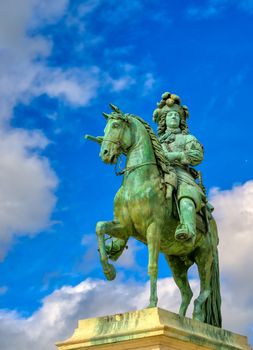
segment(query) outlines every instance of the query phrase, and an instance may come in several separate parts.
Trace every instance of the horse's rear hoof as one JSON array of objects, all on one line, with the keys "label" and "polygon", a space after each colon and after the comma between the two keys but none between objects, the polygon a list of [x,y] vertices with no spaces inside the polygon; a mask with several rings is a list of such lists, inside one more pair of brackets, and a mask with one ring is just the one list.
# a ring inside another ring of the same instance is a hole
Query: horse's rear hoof
[{"label": "horse's rear hoof", "polygon": [[104,269],[104,273],[108,281],[109,280],[111,281],[115,279],[116,275],[116,271],[113,265],[112,264],[108,264],[108,266]]},{"label": "horse's rear hoof", "polygon": [[200,313],[194,312],[193,313],[193,317],[191,317],[195,320],[202,322],[204,322],[204,316],[203,312],[198,312]]},{"label": "horse's rear hoof", "polygon": [[158,299],[155,300],[150,302],[147,308],[152,308],[157,307],[157,305]]}]

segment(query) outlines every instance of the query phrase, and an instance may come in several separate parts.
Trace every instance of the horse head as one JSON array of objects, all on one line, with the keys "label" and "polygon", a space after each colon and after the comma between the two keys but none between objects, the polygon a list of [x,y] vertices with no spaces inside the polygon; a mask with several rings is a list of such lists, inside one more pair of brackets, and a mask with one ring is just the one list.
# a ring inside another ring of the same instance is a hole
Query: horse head
[{"label": "horse head", "polygon": [[111,164],[116,164],[119,156],[123,153],[126,154],[128,149],[131,147],[132,141],[131,132],[130,128],[131,122],[129,116],[125,115],[119,108],[111,104],[110,105],[111,109],[112,107],[113,112],[109,114],[103,113],[104,117],[108,120],[104,132],[103,141],[101,145],[100,156],[102,160],[106,163]]}]

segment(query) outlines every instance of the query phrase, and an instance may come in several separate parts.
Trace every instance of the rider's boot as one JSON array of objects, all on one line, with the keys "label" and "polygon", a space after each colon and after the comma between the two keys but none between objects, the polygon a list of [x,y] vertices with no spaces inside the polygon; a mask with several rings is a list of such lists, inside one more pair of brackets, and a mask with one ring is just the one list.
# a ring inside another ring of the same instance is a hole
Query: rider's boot
[{"label": "rider's boot", "polygon": [[194,202],[189,198],[181,198],[179,205],[180,206],[181,220],[182,221],[178,226],[175,233],[175,239],[179,241],[186,241],[191,239],[192,242],[194,242],[196,237],[196,208]]}]

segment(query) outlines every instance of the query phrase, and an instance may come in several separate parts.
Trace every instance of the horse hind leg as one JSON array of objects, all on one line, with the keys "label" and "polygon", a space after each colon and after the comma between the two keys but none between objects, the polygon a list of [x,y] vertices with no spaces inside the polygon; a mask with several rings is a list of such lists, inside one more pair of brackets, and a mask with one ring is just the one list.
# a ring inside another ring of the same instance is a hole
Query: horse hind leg
[{"label": "horse hind leg", "polygon": [[149,258],[148,265],[148,272],[150,279],[150,299],[149,308],[158,306],[157,305],[158,300],[157,293],[157,287],[158,265],[158,261],[160,249],[160,233],[158,225],[153,222],[154,223],[150,224],[147,230],[147,238],[148,254]]},{"label": "horse hind leg", "polygon": [[165,257],[172,271],[173,276],[174,280],[180,291],[182,300],[181,303],[179,311],[179,315],[181,316],[185,316],[189,305],[193,295],[191,288],[189,284],[187,273],[189,268],[193,263],[194,262],[190,260],[186,258],[187,259],[182,259],[182,257],[177,256],[165,255]]},{"label": "horse hind leg", "polygon": [[199,296],[195,299],[194,304],[193,319],[196,319],[200,321],[205,322],[205,314],[204,307],[203,307],[211,292],[211,278],[213,258],[212,252],[210,252],[210,249],[200,249],[196,255],[195,258],[196,263],[198,267],[198,269],[200,280],[200,291]]}]

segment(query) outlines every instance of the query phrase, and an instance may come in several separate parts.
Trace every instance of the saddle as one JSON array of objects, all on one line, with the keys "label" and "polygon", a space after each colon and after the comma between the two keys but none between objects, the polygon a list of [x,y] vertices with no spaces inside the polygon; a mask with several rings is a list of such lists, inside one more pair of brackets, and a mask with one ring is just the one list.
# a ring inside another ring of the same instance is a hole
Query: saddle
[{"label": "saddle", "polygon": [[[206,195],[206,189],[203,183],[202,175],[201,171],[198,171],[191,167],[189,167],[186,169],[196,182],[196,184],[201,190],[203,194],[202,201],[201,209],[197,212],[196,219],[196,223],[197,229],[206,234],[210,231],[210,222],[213,218],[212,214],[214,207],[208,201]],[[172,191],[176,195],[177,187],[177,175],[174,168],[170,167],[169,173],[164,173],[164,181],[166,189],[166,198],[172,197],[175,203],[174,208],[174,215],[179,217],[179,206],[177,202],[177,195],[173,196]]]}]

